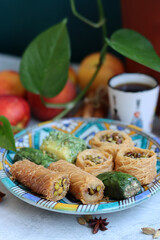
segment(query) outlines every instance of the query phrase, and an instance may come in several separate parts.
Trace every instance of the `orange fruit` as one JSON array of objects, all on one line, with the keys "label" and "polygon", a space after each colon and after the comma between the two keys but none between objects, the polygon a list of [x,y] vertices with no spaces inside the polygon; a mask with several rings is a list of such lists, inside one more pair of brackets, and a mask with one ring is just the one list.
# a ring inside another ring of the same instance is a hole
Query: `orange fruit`
[{"label": "orange fruit", "polygon": [[23,86],[20,80],[20,77],[18,72],[11,70],[0,71],[0,95],[13,95],[17,96],[24,97],[26,93],[26,91]]},{"label": "orange fruit", "polygon": [[[109,53],[108,52],[105,56],[105,58],[100,70],[93,83],[92,84],[90,89],[95,89],[98,87],[102,85],[107,86],[107,83],[109,79],[115,75],[119,74],[124,72],[124,66],[122,62],[115,56]],[[96,70],[96,68],[99,62],[100,53],[96,52],[98,53],[93,53],[84,58],[80,64],[78,71],[77,78],[78,83],[82,89],[85,87],[90,80]]]}]

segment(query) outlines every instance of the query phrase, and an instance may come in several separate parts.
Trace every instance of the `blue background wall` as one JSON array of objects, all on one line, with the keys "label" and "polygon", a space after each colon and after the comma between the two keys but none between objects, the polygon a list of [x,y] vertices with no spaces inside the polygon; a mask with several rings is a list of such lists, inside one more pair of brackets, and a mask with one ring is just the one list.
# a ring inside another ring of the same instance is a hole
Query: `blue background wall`
[{"label": "blue background wall", "polygon": [[[24,50],[31,40],[39,33],[62,20],[64,18],[68,17],[68,29],[70,37],[72,53],[72,62],[79,62],[83,57],[92,52],[100,50],[102,41],[101,36],[101,30],[94,29],[74,17],[71,11],[70,6],[69,0],[1,0],[0,3],[0,53],[4,53],[21,56]],[[107,30],[109,37],[112,32],[121,27],[121,19],[120,0],[103,0],[104,9],[107,20]],[[96,0],[76,0],[76,6],[78,11],[88,18],[97,22],[98,18],[97,5]]]}]

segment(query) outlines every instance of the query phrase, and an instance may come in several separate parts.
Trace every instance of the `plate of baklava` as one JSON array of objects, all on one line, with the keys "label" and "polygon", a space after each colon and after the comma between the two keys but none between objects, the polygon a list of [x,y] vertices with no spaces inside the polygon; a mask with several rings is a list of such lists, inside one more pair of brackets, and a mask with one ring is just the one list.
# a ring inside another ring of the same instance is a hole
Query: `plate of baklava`
[{"label": "plate of baklava", "polygon": [[71,118],[41,123],[20,132],[15,136],[16,152],[0,149],[0,180],[9,191],[18,198],[34,206],[51,211],[69,214],[99,214],[123,210],[137,205],[150,198],[160,190],[160,140],[155,136],[144,133],[141,129],[131,125],[126,125],[120,122],[107,119],[103,119],[91,118],[87,119],[77,118]]}]

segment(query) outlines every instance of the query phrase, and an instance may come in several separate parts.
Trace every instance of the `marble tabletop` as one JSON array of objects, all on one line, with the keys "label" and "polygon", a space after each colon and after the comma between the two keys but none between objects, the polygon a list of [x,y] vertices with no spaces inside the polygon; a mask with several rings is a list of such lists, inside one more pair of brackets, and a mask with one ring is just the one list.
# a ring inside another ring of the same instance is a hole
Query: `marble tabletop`
[{"label": "marble tabletop", "polygon": [[[77,221],[77,215],[69,215],[60,213],[52,212],[35,207],[28,204],[22,201],[14,196],[0,183],[0,190],[6,194],[3,200],[0,204],[0,239],[11,240],[16,240],[20,239],[27,240],[36,240],[34,239],[43,240],[43,239],[50,240],[63,240],[76,239],[83,240],[94,239],[123,240],[121,239],[130,240],[147,240],[152,239],[152,236],[148,236],[142,233],[141,230],[142,227],[152,227],[156,229],[160,228],[160,223],[159,219],[160,213],[160,191],[154,196],[141,204],[135,207],[118,212],[110,213],[106,214],[102,214],[101,217],[105,218],[109,221],[108,230],[104,231],[100,231],[96,234],[92,234],[92,229],[86,226],[80,225]],[[98,218],[100,215],[97,215]]]},{"label": "marble tabletop", "polygon": [[[48,240],[61,240],[77,239],[82,240],[94,239],[123,240],[121,239],[130,240],[147,240],[152,239],[152,236],[143,234],[141,230],[142,227],[151,227],[156,229],[160,228],[160,192],[139,205],[122,211],[111,213],[101,215],[101,217],[105,218],[109,221],[108,230],[106,231],[100,231],[96,234],[92,234],[92,229],[86,226],[80,225],[77,221],[77,215],[72,215],[53,212],[35,207],[28,204],[15,197],[5,188],[0,181],[0,191],[5,193],[6,195],[0,203],[0,240],[4,239],[7,240],[16,240],[20,239],[27,240],[43,239]],[[0,55],[0,70],[8,66],[6,69],[13,69],[18,70],[19,66],[19,58],[10,57],[5,55]],[[154,124],[154,133],[160,136],[159,123],[159,119],[156,118]],[[35,120],[32,120],[30,125],[34,124]],[[96,216],[100,217],[100,214]]]}]

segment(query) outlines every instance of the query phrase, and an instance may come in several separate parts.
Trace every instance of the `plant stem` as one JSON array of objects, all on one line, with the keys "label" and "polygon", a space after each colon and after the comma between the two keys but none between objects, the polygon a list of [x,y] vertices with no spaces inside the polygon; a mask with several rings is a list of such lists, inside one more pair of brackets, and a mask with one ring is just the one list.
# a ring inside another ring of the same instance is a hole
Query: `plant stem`
[{"label": "plant stem", "polygon": [[97,0],[97,4],[99,12],[99,21],[103,20],[101,19],[105,20],[103,25],[102,26],[102,46],[105,42],[105,38],[107,37],[107,30],[106,21],[103,8],[102,0]]},{"label": "plant stem", "polygon": [[67,108],[65,109],[59,114],[55,117],[54,116],[53,120],[57,120],[62,118],[72,109]]},{"label": "plant stem", "polygon": [[[91,79],[87,85],[80,93],[73,101],[68,104],[72,104],[70,103],[74,104],[71,106],[74,107],[85,94],[90,87],[93,82],[95,79],[103,63],[103,58],[105,57],[105,53],[107,45],[108,44],[105,44],[102,49],[100,53],[99,63],[98,64],[96,70],[93,75]],[[67,113],[72,109],[68,107],[64,109],[63,112],[62,112],[54,118],[52,119],[55,120],[59,119],[67,114]]]},{"label": "plant stem", "polygon": [[43,96],[40,96],[42,102],[46,107],[51,108],[64,108],[71,109],[74,105],[75,98],[74,100],[67,103],[59,103],[53,104],[55,103],[50,103],[46,102],[43,98]]},{"label": "plant stem", "polygon": [[103,26],[104,22],[105,22],[105,18],[100,18],[99,22],[96,23],[86,18],[77,12],[75,5],[75,1],[74,0],[70,0],[71,7],[72,11],[73,14],[82,21],[91,26],[91,27],[98,28],[102,26]]}]

